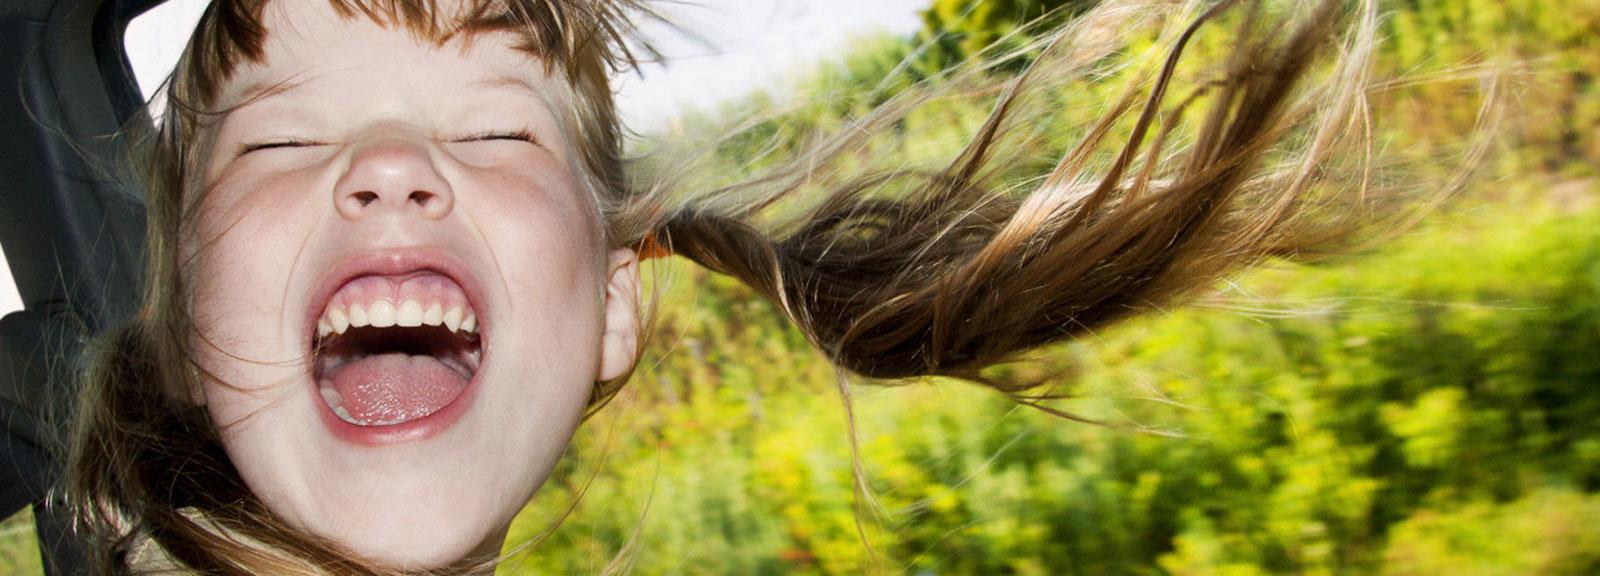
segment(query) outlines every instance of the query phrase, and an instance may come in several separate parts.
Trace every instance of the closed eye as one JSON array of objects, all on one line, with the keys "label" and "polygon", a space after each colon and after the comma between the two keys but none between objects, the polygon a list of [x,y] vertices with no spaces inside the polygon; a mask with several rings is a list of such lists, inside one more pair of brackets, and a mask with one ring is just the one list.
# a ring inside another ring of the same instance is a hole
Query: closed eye
[{"label": "closed eye", "polygon": [[537,145],[539,144],[538,140],[527,130],[513,130],[511,131],[489,131],[478,133],[463,137],[453,139],[450,141],[460,143],[466,142],[503,140],[512,141],[522,141]]},{"label": "closed eye", "polygon": [[269,141],[243,144],[240,148],[238,154],[240,156],[254,152],[263,150],[304,147],[321,145],[322,143],[313,141],[303,140],[292,140],[287,140]]}]

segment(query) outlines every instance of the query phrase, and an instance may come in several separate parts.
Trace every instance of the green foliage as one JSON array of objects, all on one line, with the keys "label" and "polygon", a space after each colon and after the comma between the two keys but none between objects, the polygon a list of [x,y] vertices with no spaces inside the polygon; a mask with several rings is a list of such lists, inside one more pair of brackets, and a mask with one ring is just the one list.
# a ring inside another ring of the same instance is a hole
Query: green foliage
[{"label": "green foliage", "polygon": [[[1589,524],[1600,482],[1600,291],[1600,212],[1592,207],[1596,184],[1586,176],[1598,118],[1588,107],[1596,65],[1590,39],[1600,4],[1441,0],[1389,4],[1380,74],[1449,75],[1482,58],[1506,54],[1534,61],[1527,85],[1557,87],[1535,97],[1558,103],[1559,117],[1519,108],[1502,155],[1501,184],[1478,192],[1479,212],[1462,211],[1372,257],[1338,267],[1261,270],[1239,281],[1240,291],[1270,302],[1267,313],[1188,309],[1137,321],[1044,353],[1037,363],[999,369],[1015,373],[1068,373],[1058,407],[1125,427],[1070,424],[961,383],[934,381],[899,387],[853,386],[859,454],[871,496],[852,490],[852,451],[835,375],[778,313],[738,285],[675,261],[659,339],[626,402],[581,431],[564,473],[529,509],[513,535],[537,534],[595,474],[576,513],[520,566],[546,572],[595,571],[629,543],[639,573],[857,574],[872,566],[919,574],[1226,574],[1467,573],[1592,574],[1598,548]],[[872,38],[849,56],[803,77],[798,103],[749,99],[771,116],[720,150],[731,173],[758,169],[802,144],[801,135],[845,126],[849,119],[1017,29],[1012,3],[937,2],[919,39]],[[1477,98],[1458,83],[1424,82],[1383,95],[1379,142],[1387,155],[1437,156],[1471,127]],[[986,114],[982,99],[920,110],[871,149],[913,161],[947,154]],[[1045,94],[1063,109],[1038,155],[1061,149],[1120,83],[1114,75],[1075,86],[1075,93]],[[1228,37],[1198,37],[1192,59],[1213,58]],[[1507,530],[1494,547],[1475,545]],[[914,49],[935,36],[928,54]]]},{"label": "green foliage", "polygon": [[533,535],[598,470],[578,511],[519,567],[548,572],[595,571],[635,533],[639,573],[806,574],[860,573],[872,564],[914,573],[1114,574],[1453,573],[1451,566],[1480,566],[1478,573],[1590,574],[1600,547],[1592,522],[1600,491],[1600,351],[1600,209],[1575,212],[1491,205],[1485,214],[1459,214],[1349,267],[1265,269],[1240,280],[1240,289],[1295,308],[1293,315],[1186,309],[1132,323],[1044,354],[1042,370],[1077,369],[1063,407],[1079,414],[1179,433],[1177,437],[1065,422],[958,382],[930,381],[899,387],[854,387],[860,450],[876,505],[860,513],[870,551],[859,534],[846,422],[831,370],[773,310],[738,285],[677,262],[664,302],[663,333],[627,399],[581,431],[564,474],[535,500],[514,535]]},{"label": "green foliage", "polygon": [[44,574],[37,543],[33,531],[33,516],[27,509],[0,522],[0,574],[26,576]]},{"label": "green foliage", "polygon": [[930,45],[918,63],[919,68],[930,72],[945,69],[958,62],[983,53],[985,49],[1001,51],[1022,45],[1023,29],[1027,24],[1047,25],[1058,23],[1093,6],[1098,0],[934,0],[929,8],[922,12],[923,27],[917,39]]},{"label": "green foliage", "polygon": [[[1388,3],[1393,10],[1385,23],[1384,73],[1449,73],[1477,60],[1515,58],[1523,63],[1511,143],[1517,153],[1503,155],[1509,173],[1524,173],[1531,170],[1557,170],[1579,175],[1592,175],[1600,156],[1600,84],[1600,0],[1534,0],[1514,2],[1492,2],[1480,0],[1408,0]],[[1460,86],[1420,85],[1409,93],[1418,97],[1398,110],[1399,122],[1414,132],[1438,135],[1455,134],[1474,112],[1462,104]]]},{"label": "green foliage", "polygon": [[1421,512],[1394,527],[1385,556],[1384,574],[1393,576],[1445,574],[1468,576],[1511,574],[1600,574],[1600,525],[1594,521],[1600,517],[1600,495],[1579,493],[1570,489],[1547,488],[1507,503],[1475,502],[1449,512]]}]

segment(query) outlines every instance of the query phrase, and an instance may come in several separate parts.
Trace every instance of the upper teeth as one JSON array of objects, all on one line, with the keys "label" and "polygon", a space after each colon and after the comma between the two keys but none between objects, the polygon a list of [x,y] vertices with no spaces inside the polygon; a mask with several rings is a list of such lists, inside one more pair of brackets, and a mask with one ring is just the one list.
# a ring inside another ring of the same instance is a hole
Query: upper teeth
[{"label": "upper teeth", "polygon": [[440,302],[423,303],[415,300],[405,300],[397,304],[385,299],[379,299],[366,304],[356,303],[347,306],[332,302],[319,319],[317,325],[318,338],[334,334],[344,334],[350,327],[391,327],[444,326],[453,332],[478,333],[478,322],[474,311],[461,305],[451,305],[447,308]]},{"label": "upper teeth", "polygon": [[423,273],[410,275],[402,279],[377,275],[360,277],[350,280],[331,296],[317,323],[318,338],[334,334],[344,334],[349,328],[370,326],[379,328],[392,327],[444,326],[453,332],[477,333],[478,321],[464,290],[448,277],[438,274]]}]

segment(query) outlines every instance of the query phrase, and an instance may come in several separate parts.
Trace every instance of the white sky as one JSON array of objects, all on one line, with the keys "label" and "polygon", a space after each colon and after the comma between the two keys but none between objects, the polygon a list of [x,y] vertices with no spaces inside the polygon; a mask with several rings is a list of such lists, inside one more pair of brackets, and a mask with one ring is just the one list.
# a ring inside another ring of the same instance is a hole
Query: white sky
[{"label": "white sky", "polygon": [[[691,0],[695,5],[674,1],[667,12],[678,24],[713,44],[707,47],[654,27],[646,29],[671,60],[669,67],[646,66],[643,78],[631,75],[618,81],[618,103],[626,122],[636,129],[649,130],[664,126],[677,111],[687,108],[708,108],[719,101],[762,88],[779,88],[788,73],[805,63],[816,61],[841,48],[850,38],[876,32],[907,35],[921,26],[917,12],[929,5],[929,0]],[[148,95],[172,69],[207,0],[170,0],[131,23],[126,33],[127,49],[141,87]],[[0,315],[22,308],[9,270],[0,255]]]}]

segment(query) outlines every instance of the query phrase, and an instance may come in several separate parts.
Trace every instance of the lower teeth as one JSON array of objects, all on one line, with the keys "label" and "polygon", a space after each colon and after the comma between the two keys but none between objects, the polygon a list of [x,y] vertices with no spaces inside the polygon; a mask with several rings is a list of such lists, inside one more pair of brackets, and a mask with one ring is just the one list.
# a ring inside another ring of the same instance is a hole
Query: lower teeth
[{"label": "lower teeth", "polygon": [[338,408],[342,408],[342,397],[338,391],[333,389],[334,388],[324,386],[319,389],[326,403],[331,407]]},{"label": "lower teeth", "polygon": [[341,419],[349,423],[362,426],[384,426],[398,424],[407,421],[398,419],[394,420],[370,420],[356,419],[342,406],[337,406],[332,409]]}]

